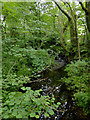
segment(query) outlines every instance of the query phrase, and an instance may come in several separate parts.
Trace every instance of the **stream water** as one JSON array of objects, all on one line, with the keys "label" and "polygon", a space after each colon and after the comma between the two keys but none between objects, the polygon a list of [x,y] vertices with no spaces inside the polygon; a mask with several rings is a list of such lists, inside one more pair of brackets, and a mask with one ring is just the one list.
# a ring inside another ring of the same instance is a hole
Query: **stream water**
[{"label": "stream water", "polygon": [[[54,71],[46,71],[43,75],[44,78],[48,77],[49,78],[45,81],[43,81],[39,83],[34,83],[30,85],[33,90],[40,89],[42,89],[43,90],[42,95],[47,95],[54,94],[56,101],[57,102],[61,102],[61,104],[60,109],[59,107],[57,113],[56,111],[54,115],[48,118],[46,118],[42,115],[40,119],[39,120],[88,120],[90,119],[86,116],[85,116],[83,111],[82,108],[81,108],[77,106],[75,101],[73,99],[73,91],[71,91],[67,89],[69,87],[65,85],[65,83],[60,79],[63,77],[67,75],[65,71],[64,72],[64,67],[63,67],[59,69]],[[33,120],[37,120],[38,119],[33,118],[35,119],[31,119]]]}]

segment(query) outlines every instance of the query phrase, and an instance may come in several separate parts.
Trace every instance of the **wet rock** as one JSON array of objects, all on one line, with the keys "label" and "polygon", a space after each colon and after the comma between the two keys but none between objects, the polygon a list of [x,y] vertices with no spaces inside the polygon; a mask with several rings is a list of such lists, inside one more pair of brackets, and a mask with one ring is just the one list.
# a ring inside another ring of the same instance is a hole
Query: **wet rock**
[{"label": "wet rock", "polygon": [[60,58],[61,59],[55,60],[55,63],[53,64],[55,64],[52,68],[52,70],[57,70],[64,66],[65,65],[65,61]]}]

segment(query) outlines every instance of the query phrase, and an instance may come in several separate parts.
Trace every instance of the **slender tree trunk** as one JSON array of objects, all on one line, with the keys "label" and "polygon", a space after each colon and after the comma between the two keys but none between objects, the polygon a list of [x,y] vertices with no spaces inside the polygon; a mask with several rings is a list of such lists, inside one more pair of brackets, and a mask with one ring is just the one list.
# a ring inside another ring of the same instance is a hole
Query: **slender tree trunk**
[{"label": "slender tree trunk", "polygon": [[78,41],[77,30],[77,26],[74,20],[72,18],[69,22],[70,26],[70,34],[71,44],[70,53],[71,51],[71,56],[73,56],[73,57],[77,54],[78,48]]},{"label": "slender tree trunk", "polygon": [[59,13],[59,17],[58,22],[60,29],[60,47],[61,45],[65,52],[67,52],[68,51],[66,47],[66,45],[64,37],[64,33],[67,28],[68,24],[69,23],[66,23],[64,28],[62,28],[62,24],[63,24],[61,19],[62,15],[61,10]]},{"label": "slender tree trunk", "polygon": [[2,22],[3,25],[2,30],[2,38],[3,40],[6,39],[6,33],[7,35],[6,28],[6,16],[4,16],[4,18]]},{"label": "slender tree trunk", "polygon": [[80,52],[79,39],[78,34],[77,23],[77,19],[75,14],[75,21],[74,19],[75,23],[75,30],[76,34],[75,32],[76,36],[76,40],[78,43],[78,50],[79,62],[80,60]]},{"label": "slender tree trunk", "polygon": [[61,10],[59,13],[59,20],[60,32],[61,40],[62,38],[63,32],[62,27],[61,16]]},{"label": "slender tree trunk", "polygon": [[89,58],[90,52],[90,46],[89,48],[90,44],[90,1],[86,2],[86,7],[84,7],[83,3],[79,0],[78,0],[80,5],[81,5],[82,9],[85,11],[86,17],[86,22],[88,31],[87,34],[87,44],[88,56]]}]

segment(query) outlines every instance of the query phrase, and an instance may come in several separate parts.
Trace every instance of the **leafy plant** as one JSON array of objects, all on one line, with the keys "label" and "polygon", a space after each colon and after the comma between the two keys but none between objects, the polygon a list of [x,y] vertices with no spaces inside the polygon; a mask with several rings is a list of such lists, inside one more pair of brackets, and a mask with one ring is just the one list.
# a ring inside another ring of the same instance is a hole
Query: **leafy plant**
[{"label": "leafy plant", "polygon": [[53,95],[52,94],[52,98],[48,96],[41,96],[40,92],[43,90],[39,89],[41,90],[36,90],[34,91],[30,89],[32,88],[28,87],[22,87],[21,89],[27,92],[24,93],[20,92],[12,92],[8,93],[8,94],[5,100],[5,103],[3,103],[2,116],[4,118],[26,118],[30,117],[33,118],[31,117],[39,118],[43,113],[45,117],[49,117],[49,116],[54,114],[54,110],[58,108],[60,104],[60,102],[59,102],[56,104],[54,103],[55,99]]},{"label": "leafy plant", "polygon": [[[53,62],[53,57],[50,57],[50,56],[47,51],[41,49],[37,50],[33,49],[35,48],[30,47],[26,48],[28,49],[24,48],[15,47],[9,51],[5,52],[8,54],[7,61],[7,62],[3,62],[3,73],[5,73],[5,75],[7,71],[7,74],[9,70],[11,69],[10,73],[13,73],[11,74],[16,73],[18,75],[22,75],[22,74],[27,76],[31,76],[34,73],[40,72],[40,71],[45,69],[45,68],[50,66]],[[13,63],[14,65],[13,61],[17,61],[15,62],[17,63],[13,66]],[[8,63],[9,61],[10,65],[8,67]],[[4,54],[6,57],[5,53],[4,51]],[[2,59],[5,61],[4,58]],[[13,60],[12,58],[13,55]],[[12,65],[13,67],[12,69]],[[11,62],[12,61],[12,64]]]},{"label": "leafy plant", "polygon": [[[9,3],[4,2],[2,5],[1,25],[2,23],[2,69],[2,77],[3,83],[2,88],[3,94],[3,118],[9,118],[14,119],[12,118],[34,117],[39,118],[43,113],[47,117],[54,114],[54,110],[57,108],[60,103],[55,104],[54,102],[55,98],[52,94],[52,97],[46,96],[41,96],[40,94],[41,90],[34,91],[27,87],[26,88],[22,87],[29,82],[31,77],[33,76],[33,79],[39,79],[40,75],[39,73],[44,70],[48,67],[54,64],[54,60],[56,56],[60,55],[60,57],[64,55],[71,59],[73,54],[72,55],[71,46],[74,54],[76,50],[76,60],[77,58],[77,51],[80,44],[80,49],[81,57],[88,61],[87,57],[87,53],[89,48],[87,44],[89,36],[87,36],[86,24],[87,20],[85,22],[85,14],[82,10],[80,6],[76,5],[76,3],[68,3],[63,4],[63,1],[60,5],[65,12],[71,17],[70,24],[67,21],[67,17],[63,14],[59,13],[58,7],[52,2],[24,2],[26,3],[20,2],[7,2]],[[72,63],[66,67],[66,72],[68,72],[68,78],[63,79],[70,87],[69,89],[76,89],[75,97],[78,101],[78,104],[83,107],[86,112],[88,108],[87,105],[89,104],[87,103],[88,99],[88,66],[87,62],[83,61],[77,61],[76,63]],[[74,47],[76,43],[78,35],[79,37],[78,44]],[[69,30],[68,24],[73,29]],[[71,38],[69,37],[71,32]],[[73,31],[76,30],[75,34]],[[71,23],[72,19],[74,21]],[[73,22],[73,26],[71,26],[72,24]],[[71,43],[73,46],[72,48]],[[75,29],[78,28],[78,30]]]},{"label": "leafy plant", "polygon": [[78,101],[77,104],[82,107],[83,107],[84,111],[88,112],[88,102],[89,98],[88,93],[89,79],[89,72],[88,74],[89,67],[88,63],[83,60],[83,61],[70,62],[72,63],[68,65],[67,66],[65,70],[67,72],[68,76],[68,78],[63,78],[63,79],[68,86],[69,84],[69,88],[67,89],[71,89],[75,91],[74,96],[76,98],[74,99]]},{"label": "leafy plant", "polygon": [[1,79],[3,80],[2,84],[3,90],[13,91],[17,91],[19,88],[23,87],[23,84],[26,83],[30,82],[30,78],[27,76],[23,77],[25,76],[18,76],[15,74],[12,74],[8,75],[6,79]]}]

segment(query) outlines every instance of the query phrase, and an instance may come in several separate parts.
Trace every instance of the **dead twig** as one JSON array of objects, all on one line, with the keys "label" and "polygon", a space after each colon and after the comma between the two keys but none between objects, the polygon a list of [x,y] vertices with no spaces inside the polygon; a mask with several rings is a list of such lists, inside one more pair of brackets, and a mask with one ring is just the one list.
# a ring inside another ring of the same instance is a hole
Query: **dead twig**
[{"label": "dead twig", "polygon": [[9,69],[8,74],[8,76],[11,70],[12,70],[16,63],[16,61],[15,61],[12,67]]},{"label": "dead twig", "polygon": [[29,83],[41,82],[47,80],[48,78],[48,77],[43,79],[31,81]]},{"label": "dead twig", "polygon": [[43,71],[43,68],[40,72],[34,73],[34,74],[29,77],[32,78],[36,75],[40,74],[47,70],[49,70],[49,67],[51,66],[46,67]]}]

